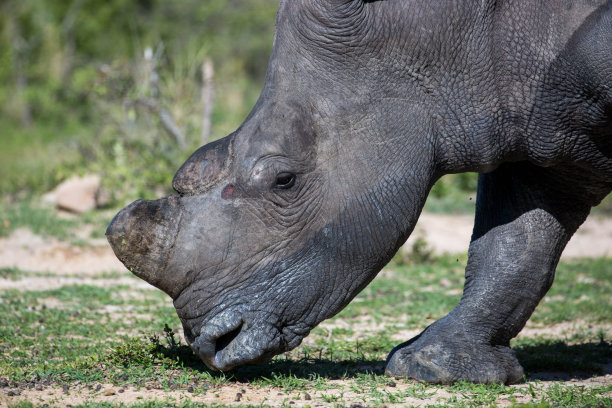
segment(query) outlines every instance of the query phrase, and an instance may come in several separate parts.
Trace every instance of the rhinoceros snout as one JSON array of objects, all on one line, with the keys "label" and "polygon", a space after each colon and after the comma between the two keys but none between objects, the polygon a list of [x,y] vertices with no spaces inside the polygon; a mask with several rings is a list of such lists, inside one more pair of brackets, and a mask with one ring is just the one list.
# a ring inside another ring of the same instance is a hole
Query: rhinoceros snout
[{"label": "rhinoceros snout", "polygon": [[168,279],[165,279],[167,261],[178,231],[181,214],[180,199],[175,196],[153,201],[139,200],[131,204],[119,212],[111,222],[106,231],[107,238],[116,256],[136,275],[164,291],[172,296],[176,288],[168,287]]}]

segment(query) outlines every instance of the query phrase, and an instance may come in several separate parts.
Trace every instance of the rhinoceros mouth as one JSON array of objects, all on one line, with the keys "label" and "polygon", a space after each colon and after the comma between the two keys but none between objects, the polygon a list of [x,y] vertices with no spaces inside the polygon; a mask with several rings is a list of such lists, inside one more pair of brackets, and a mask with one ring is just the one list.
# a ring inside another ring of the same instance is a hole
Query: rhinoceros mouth
[{"label": "rhinoceros mouth", "polygon": [[255,323],[246,321],[238,315],[227,312],[216,317],[203,327],[200,333],[191,344],[192,348],[205,364],[212,370],[227,371],[237,366],[247,364],[265,364],[277,354],[287,350],[281,331],[267,323]]}]

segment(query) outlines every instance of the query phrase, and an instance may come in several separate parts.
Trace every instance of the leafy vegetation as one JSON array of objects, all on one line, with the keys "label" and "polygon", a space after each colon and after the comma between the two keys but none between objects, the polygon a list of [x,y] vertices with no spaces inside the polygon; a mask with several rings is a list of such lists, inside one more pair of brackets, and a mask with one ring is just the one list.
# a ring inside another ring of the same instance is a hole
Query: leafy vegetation
[{"label": "leafy vegetation", "polygon": [[[212,133],[207,137],[215,139],[235,129],[248,112],[259,92],[272,42],[274,16],[277,4],[275,0],[234,1],[229,8],[223,0],[167,2],[148,0],[127,3],[123,1],[79,0],[64,1],[6,0],[0,6],[0,136],[3,147],[0,151],[0,192],[15,194],[21,191],[40,192],[48,190],[72,173],[94,171],[102,173],[106,184],[113,187],[124,186],[116,195],[121,198],[153,194],[161,188],[167,189],[173,173],[191,151],[201,143],[201,127],[204,103],[201,97],[203,63],[210,58],[215,68],[214,86],[216,96],[212,113]],[[169,120],[185,138],[182,144],[163,126]]]}]

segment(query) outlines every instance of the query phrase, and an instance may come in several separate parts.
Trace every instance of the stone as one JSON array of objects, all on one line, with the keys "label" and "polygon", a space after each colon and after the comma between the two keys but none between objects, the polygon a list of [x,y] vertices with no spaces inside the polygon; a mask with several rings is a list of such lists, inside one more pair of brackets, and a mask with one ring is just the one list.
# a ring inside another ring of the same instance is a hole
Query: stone
[{"label": "stone", "polygon": [[82,177],[74,176],[58,185],[54,191],[47,196],[48,201],[52,201],[54,197],[55,206],[59,209],[79,214],[95,209],[101,204],[100,200],[101,194],[101,180],[99,175],[88,175]]}]

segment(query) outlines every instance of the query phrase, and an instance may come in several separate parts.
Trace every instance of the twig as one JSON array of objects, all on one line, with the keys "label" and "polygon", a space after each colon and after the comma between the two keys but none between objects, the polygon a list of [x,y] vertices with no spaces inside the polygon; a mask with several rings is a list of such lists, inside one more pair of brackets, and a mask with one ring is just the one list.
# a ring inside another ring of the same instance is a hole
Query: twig
[{"label": "twig", "polygon": [[210,138],[212,122],[211,120],[214,100],[214,67],[212,62],[210,59],[206,59],[202,65],[202,94],[203,112],[202,121],[201,138],[200,143],[203,145],[209,142]]},{"label": "twig", "polygon": [[185,150],[187,146],[185,137],[169,112],[159,105],[159,103],[154,99],[139,98],[134,100],[132,103],[144,107],[159,118],[161,124],[165,131],[174,139],[181,150]]}]

